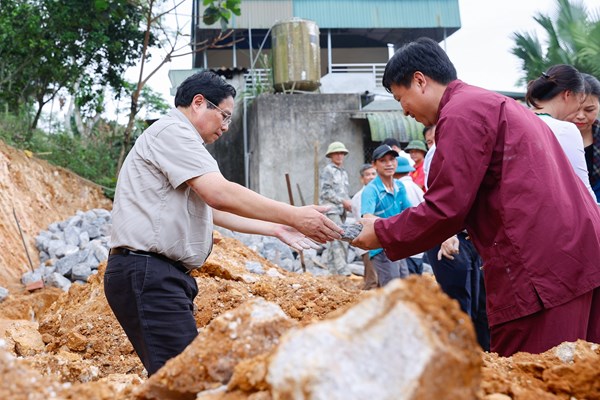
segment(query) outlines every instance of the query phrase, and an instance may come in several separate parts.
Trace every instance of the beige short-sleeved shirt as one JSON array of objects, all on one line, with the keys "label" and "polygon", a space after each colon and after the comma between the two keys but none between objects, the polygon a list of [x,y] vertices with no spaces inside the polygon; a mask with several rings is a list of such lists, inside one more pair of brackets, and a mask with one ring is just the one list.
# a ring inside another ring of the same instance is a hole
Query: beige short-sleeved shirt
[{"label": "beige short-sleeved shirt", "polygon": [[213,229],[212,210],[185,182],[190,179],[211,172],[218,172],[219,168],[216,161],[206,149],[200,135],[183,113],[174,108],[169,114],[152,124],[138,139],[126,159],[119,174],[112,212],[112,228],[110,247],[122,247],[159,253],[175,261],[180,261],[189,268],[201,267],[212,249],[212,233]]}]

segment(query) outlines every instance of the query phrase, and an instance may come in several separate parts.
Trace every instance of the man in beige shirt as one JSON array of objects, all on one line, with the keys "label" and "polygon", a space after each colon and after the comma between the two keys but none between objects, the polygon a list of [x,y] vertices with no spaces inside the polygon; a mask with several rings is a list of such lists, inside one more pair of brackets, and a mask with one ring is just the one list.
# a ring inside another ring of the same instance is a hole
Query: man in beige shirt
[{"label": "man in beige shirt", "polygon": [[156,372],[167,360],[180,353],[197,335],[193,311],[193,301],[198,291],[195,279],[188,274],[191,270],[201,267],[211,251],[213,224],[241,232],[274,236],[298,250],[309,248],[315,244],[309,239],[322,243],[340,237],[341,229],[322,214],[323,207],[295,207],[266,198],[242,186],[226,180],[220,172],[216,161],[204,146],[214,142],[228,130],[234,106],[235,89],[214,73],[205,71],[189,77],[179,86],[175,99],[175,109],[148,128],[138,139],[127,157],[119,174],[113,209],[113,227],[110,243],[111,248],[104,284],[108,302],[149,374]]}]

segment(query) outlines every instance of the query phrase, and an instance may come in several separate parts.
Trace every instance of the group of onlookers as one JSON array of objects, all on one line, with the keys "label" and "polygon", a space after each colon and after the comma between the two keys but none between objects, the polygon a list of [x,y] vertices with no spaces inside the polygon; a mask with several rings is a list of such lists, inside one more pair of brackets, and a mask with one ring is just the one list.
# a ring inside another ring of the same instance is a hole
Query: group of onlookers
[{"label": "group of onlookers", "polygon": [[[581,73],[569,65],[554,65],[528,84],[526,99],[529,108],[501,95],[467,85],[457,79],[454,67],[436,43],[423,38],[402,48],[388,63],[383,84],[402,105],[405,112],[425,124],[424,140],[413,140],[402,150],[396,139],[386,139],[372,154],[372,163],[361,166],[360,179],[364,186],[353,198],[348,208],[363,225],[363,231],[352,244],[370,250],[362,255],[365,266],[364,290],[385,285],[392,279],[420,272],[423,258],[430,265],[441,288],[471,316],[481,346],[507,356],[518,351],[540,352],[567,339],[600,341],[600,215],[597,203],[600,198],[600,123],[598,119],[600,92],[600,82],[593,76]],[[344,150],[326,156],[342,158],[348,153],[343,144],[336,142]]]}]

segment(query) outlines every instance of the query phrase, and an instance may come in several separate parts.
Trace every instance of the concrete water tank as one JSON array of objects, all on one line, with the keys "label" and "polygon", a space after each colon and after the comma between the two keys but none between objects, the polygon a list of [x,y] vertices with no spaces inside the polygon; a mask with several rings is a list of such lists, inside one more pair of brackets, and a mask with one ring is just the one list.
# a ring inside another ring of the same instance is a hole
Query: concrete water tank
[{"label": "concrete water tank", "polygon": [[273,26],[271,35],[272,39],[273,84],[276,91],[286,91],[290,90],[315,91],[320,85],[321,69],[320,58],[319,29],[315,22],[296,18],[277,23]]}]

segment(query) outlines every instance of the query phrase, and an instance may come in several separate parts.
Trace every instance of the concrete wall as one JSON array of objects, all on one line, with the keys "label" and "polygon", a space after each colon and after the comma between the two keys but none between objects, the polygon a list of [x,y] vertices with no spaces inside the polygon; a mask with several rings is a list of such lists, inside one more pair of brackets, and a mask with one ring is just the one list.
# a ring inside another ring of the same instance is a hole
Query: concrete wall
[{"label": "concrete wall", "polygon": [[[344,165],[349,175],[351,194],[359,190],[358,171],[364,160],[363,138],[365,127],[361,121],[350,119],[350,113],[360,108],[360,96],[355,94],[263,94],[256,98],[248,108],[248,129],[250,156],[250,188],[268,197],[285,202],[289,202],[285,174],[289,172],[296,205],[300,205],[300,199],[297,187],[298,183],[306,204],[313,204],[315,167],[315,144],[317,148],[318,169],[323,167],[327,161],[324,155],[330,142],[335,141],[342,141],[350,151]],[[219,155],[220,165],[224,159]]]}]

